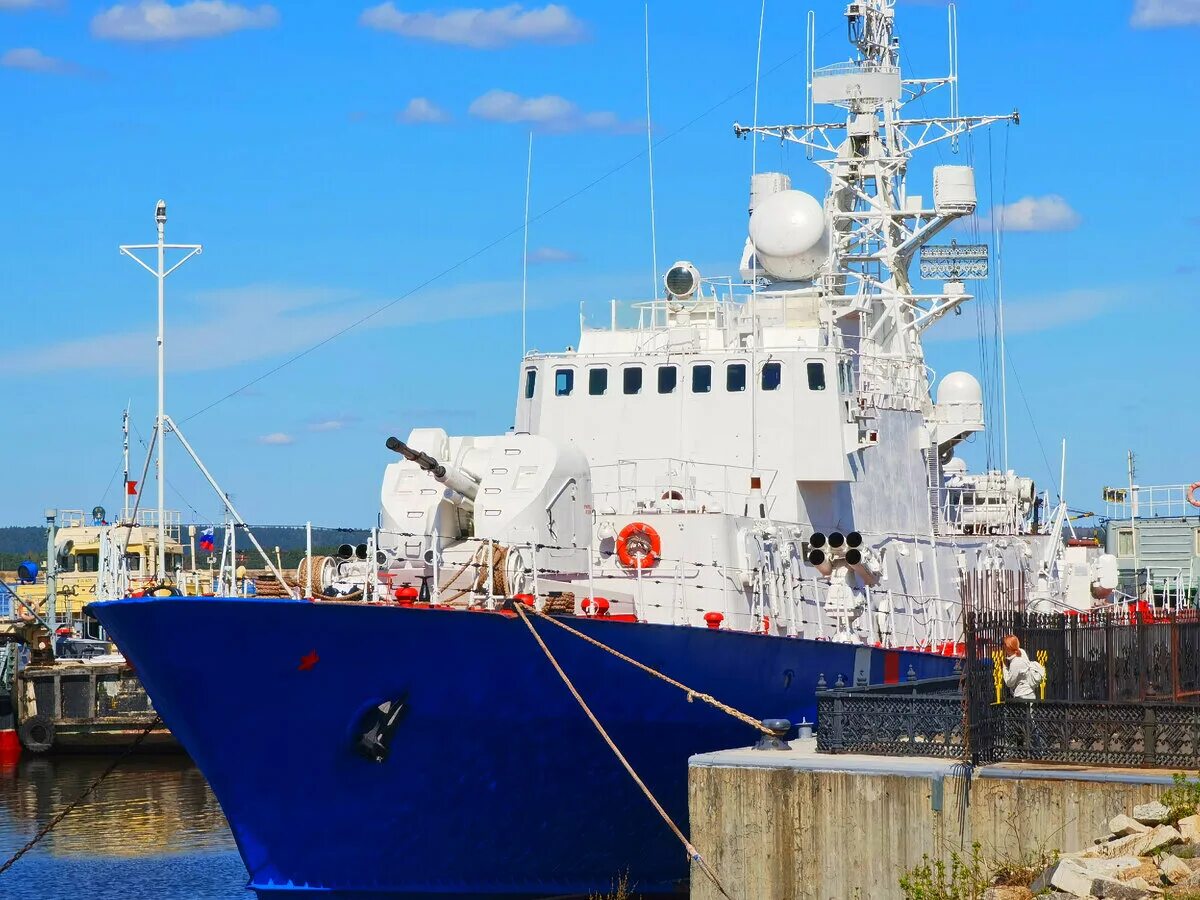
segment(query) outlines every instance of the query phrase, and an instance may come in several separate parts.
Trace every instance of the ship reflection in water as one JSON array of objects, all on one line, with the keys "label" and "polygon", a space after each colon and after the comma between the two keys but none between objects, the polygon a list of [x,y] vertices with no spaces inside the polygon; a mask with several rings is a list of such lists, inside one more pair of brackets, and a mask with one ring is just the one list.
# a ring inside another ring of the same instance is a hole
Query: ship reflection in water
[{"label": "ship reflection in water", "polygon": [[[246,874],[219,806],[202,775],[185,755],[128,758],[35,848],[0,877],[0,896],[22,900],[87,897],[91,900],[134,897],[251,900],[254,895],[244,889]],[[44,825],[91,784],[111,762],[111,758],[86,756],[31,759],[28,754],[17,767],[0,773],[0,863],[19,849]]]}]

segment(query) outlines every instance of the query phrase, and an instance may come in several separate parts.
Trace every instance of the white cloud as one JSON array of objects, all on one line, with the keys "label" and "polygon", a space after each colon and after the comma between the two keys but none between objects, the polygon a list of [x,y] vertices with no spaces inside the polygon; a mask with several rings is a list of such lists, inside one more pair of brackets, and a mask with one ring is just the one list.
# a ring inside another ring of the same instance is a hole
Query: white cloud
[{"label": "white cloud", "polygon": [[[1009,337],[1046,331],[1090,320],[1105,314],[1129,297],[1129,292],[1123,290],[1075,289],[1004,301],[1005,334]],[[932,326],[927,333],[926,341],[945,341],[978,340],[978,326],[977,312],[972,307],[983,302],[978,297],[964,307],[962,316],[948,316]]]},{"label": "white cloud", "polygon": [[549,94],[536,97],[524,97],[509,91],[493,89],[475,99],[468,108],[469,115],[489,121],[529,124],[540,130],[559,133],[584,130],[597,130],[623,132],[639,127],[634,123],[622,123],[614,112],[585,112],[574,103],[558,95]]},{"label": "white cloud", "polygon": [[1136,0],[1130,22],[1132,27],[1145,29],[1200,25],[1200,0]]},{"label": "white cloud", "polygon": [[578,255],[572,251],[548,246],[543,246],[530,251],[528,258],[529,263],[534,264],[574,262],[578,260]]},{"label": "white cloud", "polygon": [[0,0],[0,11],[20,11],[38,8],[48,8],[58,6],[61,0]]},{"label": "white cloud", "polygon": [[1077,228],[1082,221],[1081,217],[1061,195],[1049,194],[1040,197],[1028,196],[1009,204],[996,207],[987,222],[993,222],[1006,231],[1032,232],[1067,231]]},{"label": "white cloud", "polygon": [[527,9],[517,3],[491,9],[469,8],[453,9],[443,13],[429,12],[400,12],[392,1],[364,10],[360,17],[361,24],[372,29],[391,32],[412,38],[466,46],[481,49],[491,49],[521,42],[552,44],[567,44],[579,42],[587,36],[586,27],[564,6],[550,3],[544,7]]},{"label": "white cloud", "polygon": [[166,41],[216,37],[242,30],[274,27],[280,20],[279,13],[272,5],[264,4],[252,8],[223,0],[191,0],[176,6],[161,0],[141,0],[135,3],[120,3],[95,15],[91,21],[91,32],[95,37],[127,41]]},{"label": "white cloud", "polygon": [[[166,337],[167,366],[171,373],[212,371],[304,351],[359,320],[371,316],[351,334],[415,323],[468,319],[519,310],[521,291],[519,280],[473,282],[422,290],[381,311],[388,298],[368,298],[349,291],[257,285],[199,293],[174,300]],[[122,371],[150,374],[155,366],[153,302],[143,310],[146,327],[122,332],[94,333],[94,324],[80,319],[72,335],[50,343],[13,348],[0,355],[0,374],[29,374],[53,371]],[[232,333],[254,339],[229,340]]]},{"label": "white cloud", "polygon": [[408,124],[441,123],[449,121],[451,117],[449,113],[425,97],[414,97],[397,116],[398,121]]},{"label": "white cloud", "polygon": [[70,62],[59,58],[48,56],[34,48],[15,48],[7,51],[0,57],[0,66],[44,74],[77,74],[82,71],[78,66]]},{"label": "white cloud", "polygon": [[291,435],[281,432],[276,432],[259,436],[258,442],[265,445],[270,445],[279,446],[290,445],[294,443],[294,439]]},{"label": "white cloud", "polygon": [[356,417],[348,416],[315,421],[308,424],[308,430],[315,432],[328,432],[339,431],[343,429],[357,421]]}]

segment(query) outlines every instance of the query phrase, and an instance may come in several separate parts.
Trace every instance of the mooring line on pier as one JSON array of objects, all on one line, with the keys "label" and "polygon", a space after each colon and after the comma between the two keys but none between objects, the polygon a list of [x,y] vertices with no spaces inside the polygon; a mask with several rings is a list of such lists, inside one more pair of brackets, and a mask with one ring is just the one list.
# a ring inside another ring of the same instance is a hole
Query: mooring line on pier
[{"label": "mooring line on pier", "polygon": [[[668,683],[684,692],[689,702],[700,700],[770,737],[777,737],[776,732],[769,728],[761,721],[720,701],[708,694],[693,689],[655,669],[632,658],[553,617],[535,609],[530,609],[535,614],[572,634],[647,673]],[[518,609],[523,604],[517,603]]]},{"label": "mooring line on pier", "polygon": [[2,875],[43,839],[84,800],[94,792],[130,754],[134,752],[152,731],[161,725],[161,718],[156,717],[120,756],[115,759],[86,789],[36,833],[28,842],[0,866],[0,875]]},{"label": "mooring line on pier", "polygon": [[711,881],[714,886],[726,900],[732,900],[717,875],[662,806],[632,766],[598,719],[528,618],[524,604],[519,602],[514,605],[519,616],[568,689],[618,760],[660,816],[683,845],[689,857]]}]

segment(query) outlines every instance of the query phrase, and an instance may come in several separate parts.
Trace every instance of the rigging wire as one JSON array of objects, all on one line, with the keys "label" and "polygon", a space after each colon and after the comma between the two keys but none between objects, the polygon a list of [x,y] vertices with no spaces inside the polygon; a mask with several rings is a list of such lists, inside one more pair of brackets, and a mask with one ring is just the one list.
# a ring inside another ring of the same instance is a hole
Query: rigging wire
[{"label": "rigging wire", "polygon": [[1007,398],[1007,373],[1008,367],[1005,346],[1004,309],[1003,300],[1003,259],[1004,217],[1007,201],[1008,167],[1009,158],[1008,149],[1011,126],[1005,128],[1005,139],[1003,163],[1002,198],[998,228],[997,251],[997,292],[996,297],[999,335],[1000,376],[1003,425],[1003,466],[1006,473],[1009,467],[1009,444]]},{"label": "rigging wire", "polygon": [[[188,415],[179,424],[185,424],[210,411],[217,406],[259,383],[392,308],[434,283],[460,269],[520,232],[524,226],[518,225],[419,283],[402,294],[376,308],[238,387]],[[642,158],[647,151],[640,151],[556,202],[531,218],[531,222],[539,221],[606,181]],[[717,110],[753,88],[756,84],[752,82],[741,86],[658,140],[652,142],[652,146],[662,146]],[[786,57],[765,71],[764,75],[772,75],[803,54],[802,50]]]},{"label": "rigging wire", "polygon": [[117,474],[121,471],[123,463],[118,463],[113,472],[100,498],[100,505],[105,505],[107,501],[108,496]]},{"label": "rigging wire", "polygon": [[[202,520],[205,518],[199,511],[168,478],[166,484],[192,512],[197,519]],[[148,448],[146,443],[135,423],[131,419],[130,424],[132,425],[138,441],[144,448]],[[140,490],[137,496],[141,496]]]}]

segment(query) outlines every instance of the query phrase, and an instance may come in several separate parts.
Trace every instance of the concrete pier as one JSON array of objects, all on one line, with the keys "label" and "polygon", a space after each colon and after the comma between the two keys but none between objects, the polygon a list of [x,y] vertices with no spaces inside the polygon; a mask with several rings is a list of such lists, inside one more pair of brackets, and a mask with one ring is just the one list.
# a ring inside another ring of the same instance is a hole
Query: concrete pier
[{"label": "concrete pier", "polygon": [[[1007,860],[1046,850],[1069,852],[1091,845],[1109,818],[1158,797],[1172,781],[1171,771],[1005,764],[978,768],[969,776],[961,763],[933,758],[817,754],[814,740],[793,742],[791,751],[733,750],[695,756],[688,767],[691,839],[736,900],[888,900],[902,897],[897,881],[905,870],[920,863],[923,855],[948,860],[952,851],[969,852],[972,842],[979,841],[985,860]],[[702,877],[693,877],[692,900],[721,900],[719,892]]]}]

